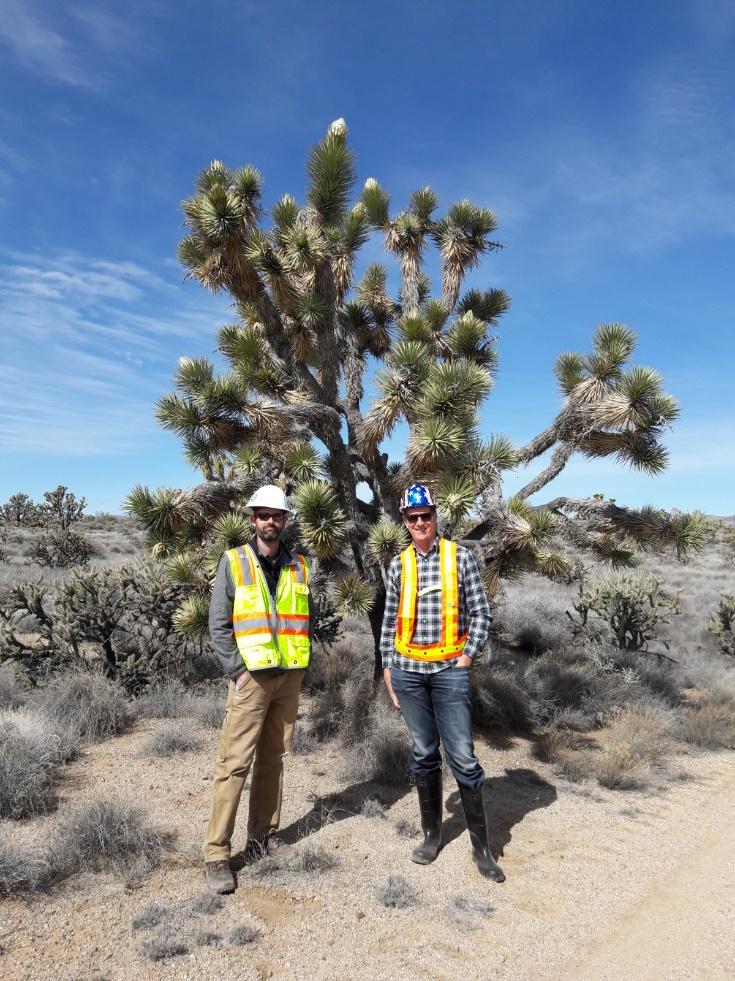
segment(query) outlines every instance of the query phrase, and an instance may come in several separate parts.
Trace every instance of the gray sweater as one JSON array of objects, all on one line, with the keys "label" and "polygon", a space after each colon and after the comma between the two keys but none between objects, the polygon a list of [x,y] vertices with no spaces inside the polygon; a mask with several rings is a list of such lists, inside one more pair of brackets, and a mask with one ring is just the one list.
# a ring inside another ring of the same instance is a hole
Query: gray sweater
[{"label": "gray sweater", "polygon": [[[227,556],[223,555],[219,562],[213,587],[209,610],[209,631],[214,650],[225,674],[233,679],[244,670],[245,666],[236,644],[232,624],[235,589],[231,574]],[[296,561],[292,553],[282,545],[284,554],[283,565],[293,565]],[[257,673],[281,673],[281,668],[265,668]],[[312,622],[310,616],[310,638],[312,630]],[[257,548],[252,549],[258,555]]]}]

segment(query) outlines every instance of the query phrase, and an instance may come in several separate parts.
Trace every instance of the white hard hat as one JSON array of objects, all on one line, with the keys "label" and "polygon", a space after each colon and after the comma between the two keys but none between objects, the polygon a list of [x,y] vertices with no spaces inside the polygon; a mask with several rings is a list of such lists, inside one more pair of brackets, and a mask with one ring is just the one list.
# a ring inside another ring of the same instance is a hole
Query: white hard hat
[{"label": "white hard hat", "polygon": [[245,506],[250,512],[260,508],[271,508],[283,511],[289,513],[294,513],[292,508],[289,507],[284,491],[278,485],[266,485],[256,490]]}]

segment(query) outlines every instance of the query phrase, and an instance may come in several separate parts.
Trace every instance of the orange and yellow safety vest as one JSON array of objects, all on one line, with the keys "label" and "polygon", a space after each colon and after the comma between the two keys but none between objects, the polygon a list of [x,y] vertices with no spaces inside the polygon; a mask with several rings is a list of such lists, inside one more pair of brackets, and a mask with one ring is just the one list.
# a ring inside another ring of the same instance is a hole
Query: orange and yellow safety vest
[{"label": "orange and yellow safety vest", "polygon": [[238,650],[248,671],[277,667],[288,669],[307,668],[310,659],[308,563],[304,556],[294,553],[295,563],[281,568],[276,594],[275,607],[257,556],[248,544],[230,550],[226,553],[235,590],[233,609],[233,630]]},{"label": "orange and yellow safety vest", "polygon": [[415,548],[412,544],[401,553],[401,587],[395,639],[395,647],[398,652],[406,656],[424,661],[448,660],[461,654],[467,640],[467,634],[459,635],[459,590],[457,564],[457,544],[447,539],[439,538],[439,550],[442,602],[441,640],[434,644],[419,646],[413,644],[418,596],[418,572]]}]

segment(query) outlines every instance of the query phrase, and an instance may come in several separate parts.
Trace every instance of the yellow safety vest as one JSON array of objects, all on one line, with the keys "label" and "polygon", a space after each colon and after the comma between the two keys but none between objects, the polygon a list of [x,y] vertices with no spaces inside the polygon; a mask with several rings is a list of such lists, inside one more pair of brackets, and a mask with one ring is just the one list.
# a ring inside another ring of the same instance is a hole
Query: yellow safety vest
[{"label": "yellow safety vest", "polygon": [[281,568],[276,594],[275,608],[259,561],[252,548],[245,545],[230,550],[226,553],[235,590],[233,610],[233,630],[238,650],[246,667],[249,671],[277,667],[284,669],[307,668],[310,659],[308,563],[304,556],[294,553],[295,563]]},{"label": "yellow safety vest", "polygon": [[438,643],[424,646],[413,645],[418,595],[418,572],[415,548],[412,544],[401,553],[401,588],[395,638],[395,648],[401,654],[422,661],[448,660],[462,653],[468,634],[459,635],[459,591],[457,565],[457,544],[441,537],[439,543],[439,555],[441,575],[442,613],[441,637]]}]

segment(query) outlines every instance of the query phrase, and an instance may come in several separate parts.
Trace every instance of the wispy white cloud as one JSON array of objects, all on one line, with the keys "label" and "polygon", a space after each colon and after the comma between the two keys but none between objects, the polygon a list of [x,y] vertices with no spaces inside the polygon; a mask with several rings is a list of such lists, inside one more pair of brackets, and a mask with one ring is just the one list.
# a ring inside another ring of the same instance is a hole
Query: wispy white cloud
[{"label": "wispy white cloud", "polygon": [[104,87],[109,74],[111,57],[142,53],[148,44],[130,24],[111,9],[88,5],[64,7],[39,0],[3,0],[0,4],[0,42],[11,50],[22,66],[36,74],[61,84],[84,89]]},{"label": "wispy white cloud", "polygon": [[0,330],[4,337],[4,365],[0,365],[0,442],[8,450],[33,450],[57,456],[91,456],[130,453],[156,431],[152,405],[168,387],[178,356],[184,353],[206,353],[212,346],[213,329],[222,313],[208,308],[198,293],[195,298],[170,279],[135,262],[85,257],[79,254],[39,255],[7,252],[0,253]]}]

